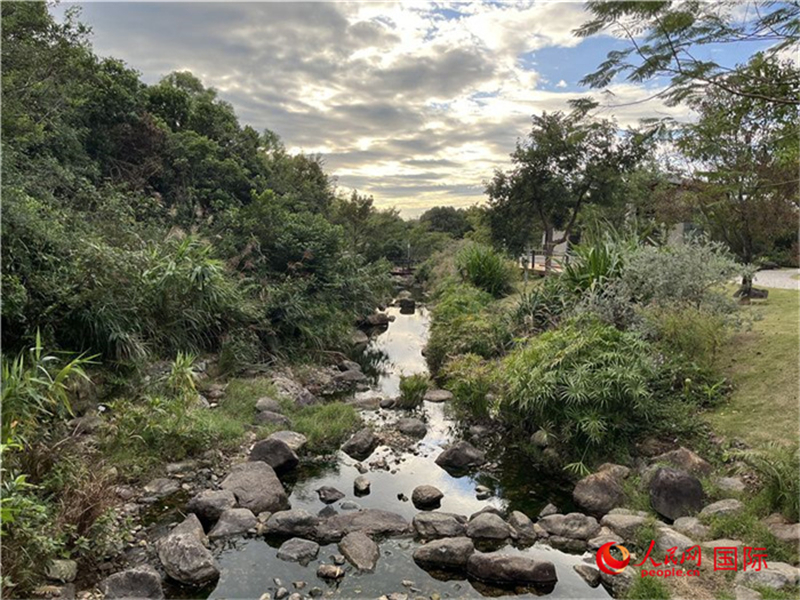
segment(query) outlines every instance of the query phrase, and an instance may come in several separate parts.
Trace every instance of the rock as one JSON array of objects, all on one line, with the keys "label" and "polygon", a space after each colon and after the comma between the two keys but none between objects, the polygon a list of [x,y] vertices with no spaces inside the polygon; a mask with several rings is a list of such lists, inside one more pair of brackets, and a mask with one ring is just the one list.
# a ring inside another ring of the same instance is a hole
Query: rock
[{"label": "rock", "polygon": [[361,506],[357,503],[352,501],[345,501],[340,504],[340,508],[343,510],[360,510]]},{"label": "rock", "polygon": [[631,587],[639,575],[638,570],[635,572],[633,567],[628,566],[621,572],[613,575],[601,571],[601,582],[605,588],[609,591],[614,598],[623,598],[627,592]]},{"label": "rock", "polygon": [[307,437],[302,434],[292,431],[284,430],[275,432],[269,435],[267,439],[279,440],[287,445],[295,453],[299,452],[304,448],[307,443]]},{"label": "rock", "polygon": [[461,470],[470,467],[479,466],[485,463],[485,454],[466,441],[459,441],[449,447],[438,456],[435,461],[435,463],[446,470]]},{"label": "rock", "polygon": [[710,464],[695,453],[685,447],[681,447],[677,449],[657,456],[652,461],[656,463],[663,463],[671,465],[681,470],[697,476],[706,476],[711,473],[712,469]]},{"label": "rock", "polygon": [[296,404],[300,406],[308,406],[317,403],[317,398],[307,389],[295,381],[285,376],[276,376],[272,378],[272,382],[280,394],[290,399]]},{"label": "rock", "polygon": [[413,298],[399,298],[397,301],[399,305],[401,314],[412,314],[415,310],[416,304]]},{"label": "rock", "polygon": [[275,413],[281,413],[282,409],[279,401],[273,398],[269,397],[261,397],[256,402],[256,411],[261,412],[267,411]]},{"label": "rock", "polygon": [[508,518],[508,523],[514,532],[512,533],[521,544],[526,545],[534,543],[538,537],[532,521],[527,515],[519,511],[513,511]]},{"label": "rock", "polygon": [[288,497],[280,481],[271,466],[261,461],[255,461],[234,465],[229,474],[220,484],[222,489],[231,491],[235,495],[239,507],[249,509],[255,514],[266,511],[273,512],[289,509]]},{"label": "rock", "polygon": [[549,444],[548,436],[546,431],[540,429],[535,432],[531,436],[530,440],[533,445],[539,448],[546,448]]},{"label": "rock", "polygon": [[351,344],[357,349],[362,349],[366,347],[369,342],[369,338],[363,331],[359,330],[355,330],[351,336]]},{"label": "rock", "polygon": [[573,565],[573,568],[590,587],[595,588],[600,584],[601,578],[599,569],[584,563]]},{"label": "rock", "polygon": [[374,411],[378,409],[382,400],[380,397],[368,397],[364,398],[355,398],[347,402],[360,410]]},{"label": "rock", "polygon": [[738,477],[721,477],[714,480],[714,483],[720,492],[728,494],[743,494],[746,490],[746,486],[743,480]]},{"label": "rock", "polygon": [[538,516],[540,518],[548,516],[559,513],[559,509],[552,503],[548,503],[540,512]]},{"label": "rock", "polygon": [[188,534],[194,537],[200,541],[203,546],[208,546],[209,542],[203,527],[198,518],[195,514],[189,514],[184,520],[173,528],[170,532],[170,534]]},{"label": "rock", "polygon": [[673,522],[673,529],[681,533],[694,539],[705,539],[710,533],[710,528],[707,526],[702,524],[698,518],[694,517],[680,517]]},{"label": "rock", "polygon": [[186,530],[180,525],[158,542],[157,546],[159,558],[167,574],[176,581],[191,586],[200,586],[218,579],[220,572],[217,564],[211,553],[195,533]]},{"label": "rock", "polygon": [[475,551],[473,541],[466,537],[454,537],[443,539],[433,540],[417,548],[413,554],[413,558],[416,563],[423,567],[448,570],[465,570],[469,558]]},{"label": "rock", "polygon": [[511,534],[511,528],[500,516],[490,513],[484,513],[469,521],[467,525],[466,533],[468,537],[481,540],[506,540]]},{"label": "rock", "polygon": [[255,443],[250,452],[249,457],[249,461],[261,461],[272,467],[276,473],[281,474],[294,470],[299,465],[299,459],[293,450],[284,442],[278,439],[268,438],[259,441]]},{"label": "rock", "polygon": [[387,511],[375,509],[365,509],[357,512],[337,515],[319,524],[317,531],[317,538],[328,543],[339,541],[347,534],[356,531],[362,531],[370,536],[385,537],[401,536],[409,534],[413,531],[408,521],[400,515]]},{"label": "rock", "polygon": [[777,590],[781,590],[788,587],[797,585],[800,580],[800,570],[788,564],[780,562],[773,562],[768,560],[768,566],[758,571],[750,569],[745,571],[740,571],[736,576],[734,580],[735,584],[746,586],[759,586]]},{"label": "rock", "polygon": [[714,516],[738,514],[744,510],[744,506],[741,501],[734,499],[725,499],[720,501],[710,504],[703,508],[699,515],[706,516]]},{"label": "rock", "polygon": [[608,469],[590,475],[580,480],[576,485],[573,491],[573,498],[577,505],[591,514],[600,517],[622,504],[625,497],[619,474],[612,469]]},{"label": "rock", "polygon": [[436,487],[428,485],[423,485],[415,488],[412,493],[412,502],[417,509],[428,509],[437,508],[440,506],[443,493]]},{"label": "rock", "polygon": [[600,522],[602,526],[608,527],[625,540],[633,540],[637,530],[645,523],[647,519],[637,515],[611,514],[607,514]]},{"label": "rock", "polygon": [[769,531],[778,539],[781,541],[793,544],[796,546],[800,543],[800,524],[797,523],[793,524],[787,524],[775,523],[768,526]]},{"label": "rock", "polygon": [[106,600],[140,599],[155,600],[162,600],[164,596],[162,586],[161,577],[155,569],[148,565],[141,565],[113,574],[102,581],[99,587]]},{"label": "rock", "polygon": [[180,491],[180,483],[175,480],[167,478],[156,478],[144,486],[144,491],[147,496],[152,496],[158,498],[168,496]]},{"label": "rock", "polygon": [[589,539],[586,544],[587,549],[592,552],[596,552],[601,547],[607,543],[618,543],[621,541],[619,536],[615,534],[609,529],[604,527],[597,536]]},{"label": "rock", "polygon": [[289,591],[284,587],[279,587],[275,593],[275,600],[281,600],[289,595]]},{"label": "rock", "polygon": [[354,481],[354,493],[358,496],[362,496],[366,495],[370,493],[371,484],[369,480],[365,476],[361,475],[356,477]]},{"label": "rock", "polygon": [[317,576],[323,579],[327,579],[334,580],[342,578],[345,574],[344,570],[340,566],[325,564],[321,564],[317,569]]},{"label": "rock", "polygon": [[424,400],[430,402],[439,403],[449,401],[453,399],[453,394],[447,390],[439,389],[429,389],[424,396]]},{"label": "rock", "polygon": [[317,516],[322,519],[326,519],[339,514],[338,511],[331,506],[327,505],[317,513]]},{"label": "rock", "polygon": [[187,505],[187,511],[196,514],[202,522],[209,526],[216,522],[222,513],[236,505],[236,498],[233,492],[229,490],[204,490],[192,498]]},{"label": "rock", "polygon": [[370,455],[378,445],[379,441],[378,439],[370,428],[363,428],[351,437],[342,447],[341,450],[356,460],[364,460]]},{"label": "rock", "polygon": [[554,565],[547,561],[539,561],[525,556],[515,555],[491,554],[473,553],[469,558],[467,564],[467,572],[469,577],[485,582],[503,585],[527,585],[550,586],[558,582]]},{"label": "rock", "polygon": [[313,537],[321,520],[304,509],[293,509],[274,513],[266,523],[265,533],[268,535],[274,535],[286,537]]},{"label": "rock", "polygon": [[198,462],[194,460],[187,460],[183,461],[166,464],[166,471],[168,475],[184,474],[196,471],[198,468]]},{"label": "rock", "polygon": [[339,550],[354,567],[359,571],[366,572],[373,572],[380,556],[379,546],[367,535],[361,531],[355,531],[347,534],[339,543],[338,546]]},{"label": "rock", "polygon": [[595,518],[579,513],[570,513],[566,515],[556,514],[547,516],[539,520],[538,524],[542,527],[551,535],[573,539],[587,540],[597,535],[600,530],[600,526],[597,522]]},{"label": "rock", "polygon": [[330,486],[324,486],[316,490],[320,500],[325,504],[331,504],[345,497],[345,494],[337,489]]},{"label": "rock", "polygon": [[694,541],[686,536],[668,527],[657,528],[655,549],[660,556],[664,556],[669,549],[673,548],[677,548],[675,555],[680,557],[684,551],[688,548],[695,545]]},{"label": "rock", "polygon": [[460,537],[466,535],[466,517],[449,513],[430,512],[432,513],[420,513],[415,516],[412,521],[412,525],[418,536],[427,539],[433,539],[447,537]]},{"label": "rock", "polygon": [[410,437],[421,438],[425,436],[427,431],[427,428],[424,422],[416,418],[403,418],[398,421],[397,427],[400,432]]},{"label": "rock", "polygon": [[710,552],[713,556],[713,551],[718,548],[735,548],[740,552],[744,544],[739,540],[723,539],[725,538],[701,542],[700,545],[704,552]]},{"label": "rock", "polygon": [[700,481],[695,477],[683,471],[670,468],[659,468],[653,476],[649,484],[649,493],[651,505],[656,512],[670,520],[674,520],[683,516],[689,516],[699,511],[702,507],[704,493]]},{"label": "rock", "polygon": [[209,532],[208,537],[211,539],[215,539],[235,535],[241,535],[247,533],[250,529],[255,529],[258,523],[256,516],[249,509],[243,508],[232,508],[223,512],[213,529]]},{"label": "rock", "polygon": [[56,559],[55,560],[51,560],[47,567],[46,572],[47,577],[52,580],[67,583],[74,581],[77,575],[78,566],[76,560]]},{"label": "rock", "polygon": [[263,425],[277,425],[286,427],[290,426],[291,423],[288,417],[279,413],[268,410],[257,412],[255,419],[256,424]]},{"label": "rock", "polygon": [[475,489],[476,495],[477,500],[484,500],[490,498],[492,495],[492,490],[486,486],[481,485],[477,485]]},{"label": "rock", "polygon": [[564,537],[562,536],[551,535],[547,540],[548,544],[554,548],[563,552],[579,554],[585,552],[588,546],[588,542],[584,540]]},{"label": "rock", "polygon": [[305,567],[309,562],[317,557],[319,550],[319,545],[315,542],[305,539],[295,537],[285,541],[278,550],[277,557],[282,560],[301,563]]},{"label": "rock", "polygon": [[609,472],[613,476],[620,480],[628,478],[630,474],[631,470],[630,468],[622,465],[611,463],[603,463],[597,470],[597,472]]},{"label": "rock", "polygon": [[394,407],[396,403],[396,399],[394,398],[385,398],[381,399],[379,404],[380,408],[387,409],[395,408]]},{"label": "rock", "polygon": [[738,585],[734,587],[734,596],[735,600],[762,600],[763,596],[758,592],[749,588]]}]

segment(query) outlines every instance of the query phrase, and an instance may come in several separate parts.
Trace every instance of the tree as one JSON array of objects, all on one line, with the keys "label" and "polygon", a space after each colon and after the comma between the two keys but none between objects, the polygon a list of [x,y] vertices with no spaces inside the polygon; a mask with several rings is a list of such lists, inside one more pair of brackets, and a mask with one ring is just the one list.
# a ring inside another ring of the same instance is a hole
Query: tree
[{"label": "tree", "polygon": [[[595,72],[586,76],[580,83],[597,88],[607,87],[616,76],[625,74],[628,81],[639,82],[663,76],[670,78],[671,83],[660,95],[670,104],[676,104],[689,97],[700,97],[706,90],[717,89],[742,98],[760,99],[772,103],[795,106],[800,104],[800,97],[786,93],[786,88],[765,88],[755,91],[746,84],[748,79],[729,79],[731,70],[713,59],[713,48],[724,48],[725,44],[750,42],[758,50],[769,44],[768,57],[772,58],[797,45],[800,35],[800,2],[726,0],[714,2],[691,0],[679,2],[667,1],[633,1],[589,0],[588,7],[594,18],[574,31],[578,36],[585,37],[602,32],[609,32],[628,41],[626,49],[611,51]],[[748,77],[751,83],[759,74],[753,70]]]},{"label": "tree", "polygon": [[[686,196],[699,222],[715,239],[724,241],[743,263],[752,263],[769,254],[774,248],[776,241],[797,229],[798,203],[798,182],[797,169],[800,138],[797,127],[800,110],[797,105],[780,104],[754,95],[744,97],[731,94],[721,88],[715,88],[705,97],[692,102],[700,117],[697,122],[684,127],[678,145],[692,164],[692,183]],[[754,82],[764,82],[772,89],[779,89],[782,94],[800,97],[800,83],[788,87],[787,81],[799,81],[796,68],[790,63],[778,63],[758,54],[740,71],[729,77],[731,86],[754,90]],[[757,78],[749,79],[754,72]]]},{"label": "tree", "polygon": [[[615,123],[607,120],[591,120],[582,110],[567,114],[559,112],[533,117],[533,127],[526,140],[517,144],[516,151],[510,155],[515,168],[507,172],[497,171],[487,187],[490,205],[490,218],[499,217],[516,246],[523,240],[530,241],[529,235],[537,221],[544,230],[545,243],[546,271],[550,271],[553,247],[567,240],[572,232],[581,209],[588,204],[600,206],[608,204],[618,197],[624,174],[634,169],[645,154],[647,137],[633,133],[621,136]],[[559,238],[554,237],[556,229],[562,232]]]},{"label": "tree", "polygon": [[419,219],[420,223],[426,225],[429,231],[446,233],[457,239],[462,238],[470,229],[470,225],[466,215],[466,211],[450,206],[436,206],[424,212]]}]

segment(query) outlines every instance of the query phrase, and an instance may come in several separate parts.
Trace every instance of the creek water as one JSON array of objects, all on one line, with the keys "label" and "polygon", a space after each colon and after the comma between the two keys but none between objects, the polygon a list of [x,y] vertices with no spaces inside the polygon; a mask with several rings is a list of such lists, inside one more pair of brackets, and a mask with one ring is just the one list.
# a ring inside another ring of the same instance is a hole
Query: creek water
[{"label": "creek water", "polygon": [[[381,445],[364,464],[385,458],[390,470],[372,469],[365,474],[371,482],[371,494],[358,497],[353,492],[353,481],[359,474],[355,460],[341,452],[326,463],[300,468],[293,481],[286,482],[292,508],[303,508],[316,515],[324,506],[315,491],[322,486],[333,486],[347,495],[332,507],[342,513],[349,502],[364,508],[378,508],[398,513],[410,519],[419,512],[409,500],[399,499],[398,494],[410,498],[414,487],[424,484],[434,485],[444,493],[439,511],[469,515],[489,505],[508,510],[521,510],[533,518],[547,502],[553,502],[565,513],[571,508],[568,488],[558,478],[533,471],[518,451],[499,440],[488,446],[488,457],[495,466],[491,471],[457,477],[449,474],[433,462],[447,444],[461,435],[457,421],[449,415],[449,405],[426,402],[413,414],[426,422],[428,433],[409,450],[399,451]],[[258,598],[266,592],[273,596],[278,587],[276,577],[291,592],[293,581],[307,582],[300,593],[306,596],[313,587],[320,587],[327,598],[374,598],[395,592],[408,594],[409,598],[430,597],[435,593],[444,598],[473,598],[485,596],[515,595],[513,591],[493,589],[462,579],[440,580],[416,565],[411,556],[418,543],[410,538],[382,540],[380,544],[381,555],[374,573],[359,574],[352,570],[337,584],[326,583],[315,576],[319,563],[330,563],[333,555],[339,554],[336,544],[321,546],[318,558],[306,566],[277,559],[278,542],[259,538],[233,540],[217,555],[222,574],[209,598]],[[400,375],[427,372],[422,350],[427,340],[429,313],[419,305],[413,314],[403,314],[392,306],[386,311],[395,318],[386,331],[373,336],[361,359],[372,378],[371,390],[356,395],[362,398],[372,396],[392,397],[398,395]],[[549,596],[553,598],[609,598],[604,588],[590,588],[572,569],[583,557],[554,550],[546,545],[537,544],[524,550],[508,545],[495,551],[510,554],[521,554],[553,562],[559,581]],[[383,427],[409,414],[408,410],[382,410],[363,412],[364,421]],[[492,488],[494,495],[488,500],[477,500],[475,489],[478,484]],[[529,590],[518,597],[531,597],[535,594]]]}]

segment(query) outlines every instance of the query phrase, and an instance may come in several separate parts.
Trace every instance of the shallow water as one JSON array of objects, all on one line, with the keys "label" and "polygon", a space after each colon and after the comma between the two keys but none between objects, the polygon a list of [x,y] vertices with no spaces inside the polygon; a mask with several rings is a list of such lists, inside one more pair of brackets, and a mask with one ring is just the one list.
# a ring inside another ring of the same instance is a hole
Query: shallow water
[{"label": "shallow water", "polygon": [[[353,459],[342,453],[326,464],[300,469],[294,482],[287,482],[292,508],[303,508],[315,514],[325,506],[318,498],[315,490],[324,485],[333,486],[346,494],[345,498],[331,506],[340,512],[342,502],[354,502],[363,508],[380,508],[401,514],[410,520],[418,511],[409,500],[398,499],[398,493],[409,499],[416,485],[429,484],[438,487],[444,495],[439,511],[469,515],[489,505],[511,510],[521,510],[534,517],[546,502],[553,502],[565,512],[571,508],[568,489],[549,474],[531,472],[530,467],[513,448],[501,448],[502,442],[489,449],[489,459],[499,466],[491,472],[454,477],[436,465],[433,460],[458,433],[457,423],[448,416],[448,405],[427,403],[415,413],[428,424],[428,433],[408,452],[398,452],[382,445],[365,461],[365,465],[384,457],[391,470],[371,470],[364,475],[371,481],[371,494],[361,497],[354,496],[352,482],[360,474]],[[276,558],[277,548],[261,538],[235,540],[218,557],[222,575],[210,598],[258,598],[266,592],[275,593],[277,577],[290,592],[294,581],[304,581],[308,585],[299,592],[306,596],[312,587],[320,587],[327,596],[342,598],[373,598],[394,592],[408,593],[410,598],[439,594],[444,598],[467,598],[515,594],[510,591],[488,589],[464,580],[441,581],[417,566],[410,556],[418,543],[411,539],[391,539],[380,542],[381,557],[373,574],[359,574],[347,567],[349,573],[337,584],[327,584],[315,576],[317,566],[339,552],[335,543],[321,547],[318,558],[306,567]],[[400,375],[427,372],[421,351],[426,341],[429,316],[424,306],[409,316],[390,306],[386,311],[397,318],[384,332],[373,337],[363,357],[374,374],[372,389],[358,395],[390,397],[398,395]],[[549,596],[553,598],[609,598],[603,587],[592,589],[571,568],[582,559],[538,544],[522,551],[509,545],[497,551],[502,553],[523,554],[554,563],[559,581]],[[380,425],[408,415],[406,411],[363,411],[364,420]],[[481,501],[475,497],[475,488],[480,483],[495,490],[492,498]],[[403,581],[413,582],[413,590],[403,586]],[[529,591],[516,597],[533,597]]]}]

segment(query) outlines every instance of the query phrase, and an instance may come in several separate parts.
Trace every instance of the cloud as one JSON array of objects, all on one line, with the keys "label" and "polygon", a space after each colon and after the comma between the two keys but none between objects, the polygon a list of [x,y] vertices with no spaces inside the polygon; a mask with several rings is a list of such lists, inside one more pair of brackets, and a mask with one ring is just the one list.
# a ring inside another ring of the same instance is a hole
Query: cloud
[{"label": "cloud", "polygon": [[[585,72],[569,73],[560,61],[529,60],[535,53],[551,49],[579,54],[584,47],[593,60],[606,55],[592,41],[575,38],[571,32],[587,18],[581,3],[537,2],[502,3],[86,3],[83,18],[93,27],[95,51],[125,60],[150,83],[175,70],[190,70],[234,106],[242,122],[280,134],[289,150],[323,154],[326,165],[344,191],[354,187],[375,197],[377,206],[393,206],[412,216],[437,203],[464,206],[483,200],[484,181],[492,177],[493,169],[507,167],[509,154],[530,126],[531,114],[566,109],[575,92],[566,90],[568,81],[577,81]],[[686,111],[642,100],[657,91],[646,86],[629,84],[612,87],[603,115],[616,117],[622,125],[634,124],[639,117],[660,114],[683,118]],[[63,5],[51,9],[63,13]]]}]

